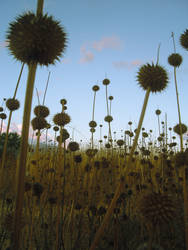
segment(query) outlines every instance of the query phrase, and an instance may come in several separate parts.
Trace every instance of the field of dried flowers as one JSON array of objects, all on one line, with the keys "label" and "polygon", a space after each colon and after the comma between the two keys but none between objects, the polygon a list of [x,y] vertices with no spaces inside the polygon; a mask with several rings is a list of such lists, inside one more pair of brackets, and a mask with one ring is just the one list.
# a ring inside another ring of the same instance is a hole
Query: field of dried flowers
[{"label": "field of dried flowers", "polygon": [[[168,58],[168,62],[174,69],[174,78],[178,111],[178,124],[172,128],[167,128],[167,122],[160,122],[160,110],[155,111],[158,121],[159,133],[156,140],[152,139],[152,130],[146,131],[142,125],[150,94],[163,91],[169,83],[168,75],[163,66],[159,65],[159,50],[156,64],[146,64],[140,67],[137,77],[138,84],[146,92],[137,128],[133,128],[131,120],[129,123],[130,129],[125,131],[120,139],[113,138],[112,134],[111,125],[113,118],[111,111],[113,96],[108,96],[108,87],[110,80],[106,78],[102,82],[105,88],[107,113],[104,120],[108,125],[108,133],[104,136],[100,135],[98,144],[94,143],[94,137],[97,126],[95,119],[95,108],[96,94],[100,88],[97,84],[91,89],[94,93],[92,116],[89,126],[91,134],[90,145],[86,150],[81,149],[78,142],[71,140],[67,128],[71,118],[66,111],[67,103],[66,99],[60,100],[61,111],[53,116],[53,124],[49,124],[46,119],[50,112],[49,108],[45,104],[45,98],[48,82],[46,86],[43,102],[34,108],[35,117],[31,121],[32,127],[37,136],[36,145],[28,144],[29,129],[34,85],[37,66],[54,64],[62,55],[66,47],[66,34],[63,27],[49,15],[43,15],[43,0],[38,0],[36,14],[29,12],[19,16],[16,20],[10,24],[7,34],[8,46],[14,58],[22,62],[22,66],[13,97],[5,100],[9,113],[6,133],[2,133],[3,122],[7,117],[4,108],[0,106],[1,129],[0,186],[0,249],[41,250],[53,249],[74,250],[114,249],[121,250],[125,249],[136,250],[169,249],[188,250],[188,152],[187,145],[183,140],[183,134],[187,132],[187,127],[181,120],[176,70],[182,64],[182,57],[176,51],[173,32],[172,35],[174,51]],[[20,104],[16,97],[23,68],[26,63],[28,67],[28,76],[21,137],[9,132],[10,125],[13,112],[19,108]],[[181,46],[188,51],[188,29],[180,37]],[[48,144],[48,130],[54,128],[54,142]],[[42,133],[46,133],[46,146],[41,148],[40,139]],[[177,135],[181,141],[176,142]]]}]

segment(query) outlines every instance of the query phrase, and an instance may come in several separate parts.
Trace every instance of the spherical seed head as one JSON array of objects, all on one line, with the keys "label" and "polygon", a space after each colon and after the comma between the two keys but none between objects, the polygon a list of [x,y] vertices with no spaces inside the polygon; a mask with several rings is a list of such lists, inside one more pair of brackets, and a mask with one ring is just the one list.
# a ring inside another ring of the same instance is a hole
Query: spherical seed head
[{"label": "spherical seed head", "polygon": [[78,150],[79,150],[79,144],[76,142],[70,142],[68,145],[68,149],[73,152],[74,152]]},{"label": "spherical seed head", "polygon": [[142,135],[144,138],[148,137],[148,133],[144,132],[143,131]]},{"label": "spherical seed head", "polygon": [[43,105],[39,105],[35,107],[34,110],[34,114],[39,117],[39,116],[44,118],[48,116],[50,112],[49,111],[48,107],[47,107]]},{"label": "spherical seed head", "polygon": [[36,116],[38,117],[33,118],[31,122],[33,129],[34,130],[38,130],[46,128],[47,124],[47,122],[44,117],[40,117]]},{"label": "spherical seed head", "polygon": [[109,96],[108,100],[109,99],[111,101],[115,98],[113,96]]},{"label": "spherical seed head", "polygon": [[19,109],[20,105],[20,103],[17,99],[11,98],[10,98],[6,100],[6,104],[7,108],[11,111],[15,111],[15,110]]},{"label": "spherical seed head", "polygon": [[94,133],[96,131],[95,128],[92,127],[90,130],[91,133]]},{"label": "spherical seed head", "polygon": [[111,144],[110,143],[106,143],[105,146],[107,148],[111,148]]},{"label": "spherical seed head", "polygon": [[37,16],[33,13],[29,12],[22,15],[18,16],[14,22],[10,23],[9,28],[7,34],[7,38],[9,42],[8,47],[11,53],[16,59],[28,64],[33,63],[37,63],[41,65],[45,65],[54,64],[56,60],[58,60],[64,51],[66,47],[66,40],[67,42],[66,34],[63,27],[60,26],[59,22],[54,20],[52,16],[48,16],[47,14]]},{"label": "spherical seed head", "polygon": [[[181,134],[180,131],[180,124],[176,124],[178,125],[174,126],[173,131],[179,135]],[[187,126],[186,125],[181,123],[182,133],[183,134],[187,132]]]},{"label": "spherical seed head", "polygon": [[157,109],[155,112],[156,115],[160,115],[161,114],[161,110]]},{"label": "spherical seed head", "polygon": [[0,115],[0,119],[5,120],[7,117],[8,116],[4,113],[1,113]]},{"label": "spherical seed head", "polygon": [[61,99],[60,102],[62,105],[66,105],[67,104],[67,100],[65,99]]},{"label": "spherical seed head", "polygon": [[96,92],[97,91],[100,89],[98,85],[94,85],[92,88],[92,90]]},{"label": "spherical seed head", "polygon": [[152,92],[160,92],[164,90],[167,86],[168,82],[168,76],[166,71],[163,67],[158,65],[159,64],[154,65],[152,62],[152,65],[148,64],[142,66],[139,71],[137,77],[138,82],[141,87],[145,90],[147,90],[149,87]]},{"label": "spherical seed head", "polygon": [[106,79],[103,80],[103,85],[109,85],[110,84],[110,80],[106,78]]},{"label": "spherical seed head", "polygon": [[138,211],[140,214],[145,224],[153,228],[159,227],[166,224],[170,223],[176,215],[177,209],[177,204],[173,197],[170,196],[165,194],[158,193],[152,192],[153,193],[146,194],[142,196],[138,203]]},{"label": "spherical seed head", "polygon": [[113,117],[109,115],[107,115],[104,119],[104,121],[109,122],[109,123],[113,121]]},{"label": "spherical seed head", "polygon": [[116,142],[119,147],[120,145],[120,147],[124,145],[124,140],[120,139],[118,140],[116,141],[118,142]]},{"label": "spherical seed head", "polygon": [[70,123],[71,119],[69,115],[68,114],[64,112],[65,113],[58,113],[54,116],[53,120],[56,125],[63,126],[69,123]]},{"label": "spherical seed head", "polygon": [[0,107],[0,112],[3,112],[4,108],[3,110],[3,107]]},{"label": "spherical seed head", "polygon": [[180,43],[183,48],[187,50],[188,50],[188,30],[187,28],[183,34],[181,34],[180,39]]},{"label": "spherical seed head", "polygon": [[58,126],[54,126],[53,129],[55,132],[59,131],[59,127]]},{"label": "spherical seed head", "polygon": [[[62,142],[65,142],[69,137],[70,136],[67,130],[66,129],[62,129]],[[56,138],[59,143],[60,141],[60,136],[56,136],[58,137]]]},{"label": "spherical seed head", "polygon": [[181,65],[182,61],[183,60],[181,55],[177,53],[175,53],[171,54],[168,58],[168,62],[171,66],[175,67],[179,67]]},{"label": "spherical seed head", "polygon": [[89,124],[89,125],[91,128],[95,128],[97,125],[98,124],[94,121],[90,121]]}]

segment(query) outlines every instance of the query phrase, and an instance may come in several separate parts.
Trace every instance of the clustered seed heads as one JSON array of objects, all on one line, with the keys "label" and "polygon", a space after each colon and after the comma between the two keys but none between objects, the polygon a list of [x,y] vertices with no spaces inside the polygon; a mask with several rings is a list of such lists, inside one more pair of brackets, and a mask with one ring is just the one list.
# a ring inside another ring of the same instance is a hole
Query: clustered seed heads
[{"label": "clustered seed heads", "polygon": [[14,22],[10,23],[9,29],[7,33],[7,38],[9,42],[8,46],[11,53],[16,59],[28,64],[33,63],[37,63],[41,65],[45,65],[54,64],[56,60],[59,60],[59,58],[65,50],[67,38],[66,37],[66,33],[64,32],[64,28],[60,26],[59,22],[55,21],[52,16],[45,15],[41,15],[37,16],[33,13],[29,12],[22,15],[18,16]]}]

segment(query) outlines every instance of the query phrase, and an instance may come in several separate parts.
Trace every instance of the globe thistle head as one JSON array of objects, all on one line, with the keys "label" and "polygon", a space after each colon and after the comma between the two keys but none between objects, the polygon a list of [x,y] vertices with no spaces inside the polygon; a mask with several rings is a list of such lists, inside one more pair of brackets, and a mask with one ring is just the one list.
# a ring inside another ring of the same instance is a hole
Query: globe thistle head
[{"label": "globe thistle head", "polygon": [[20,105],[20,103],[17,99],[11,98],[10,98],[6,100],[6,104],[7,108],[11,111],[15,111],[15,110],[19,109]]},{"label": "globe thistle head", "polygon": [[43,105],[39,105],[35,107],[34,110],[34,114],[39,117],[39,116],[44,118],[48,116],[50,112],[49,111],[48,107],[47,107]]},{"label": "globe thistle head", "polygon": [[71,119],[69,115],[67,113],[63,112],[64,113],[60,112],[62,113],[58,113],[54,116],[53,120],[56,125],[61,126],[65,126],[66,124],[70,123]]},{"label": "globe thistle head", "polygon": [[0,119],[5,120],[7,117],[8,116],[4,113],[0,113]]},{"label": "globe thistle head", "polygon": [[143,195],[138,202],[138,211],[145,225],[149,227],[150,229],[153,228],[161,227],[162,226],[170,223],[176,215],[177,211],[177,202],[173,199],[175,198],[168,195],[159,193],[152,192]]},{"label": "globe thistle head", "polygon": [[4,108],[3,110],[3,107],[0,107],[0,112],[3,112]]},{"label": "globe thistle head", "polygon": [[143,65],[140,69],[137,76],[137,80],[140,86],[145,90],[147,90],[149,87],[152,93],[153,91],[154,93],[163,91],[167,86],[168,82],[168,76],[166,70],[161,66],[157,64],[155,66],[152,62],[152,65],[148,64]]},{"label": "globe thistle head", "polygon": [[94,85],[92,88],[93,91],[96,92],[100,90],[98,89],[100,89],[98,85]]},{"label": "globe thistle head", "polygon": [[47,66],[50,64],[54,64],[56,60],[59,60],[66,47],[67,36],[63,28],[58,21],[55,21],[52,16],[46,15],[48,14],[36,16],[33,12],[28,12],[21,15],[16,18],[16,20],[9,24],[9,28],[7,32],[7,38],[9,42],[8,47],[11,53],[16,59],[28,64],[32,63],[36,63]]},{"label": "globe thistle head", "polygon": [[82,162],[82,158],[81,154],[77,154],[79,155],[75,155],[74,158],[75,163],[81,163]]},{"label": "globe thistle head", "polygon": [[109,115],[108,115],[104,118],[104,122],[105,121],[109,123],[113,121],[113,117]]},{"label": "globe thistle head", "polygon": [[115,98],[113,96],[109,96],[108,100],[109,99],[111,101]]},{"label": "globe thistle head", "polygon": [[161,110],[157,109],[155,112],[156,115],[160,115],[161,114]]},{"label": "globe thistle head", "polygon": [[110,84],[110,80],[106,78],[106,79],[103,80],[103,85],[109,85]]},{"label": "globe thistle head", "polygon": [[46,128],[47,124],[47,122],[45,118],[44,117],[40,117],[36,116],[38,117],[33,118],[31,122],[33,129],[34,130],[40,130]]},{"label": "globe thistle head", "polygon": [[91,133],[95,133],[96,129],[95,131],[95,128],[92,127],[90,130]]},{"label": "globe thistle head", "polygon": [[110,143],[106,143],[105,146],[105,148],[109,149],[110,147],[111,149],[111,144]]},{"label": "globe thistle head", "polygon": [[[180,135],[181,134],[180,131],[180,124],[177,124],[177,125],[173,127],[173,131],[177,134]],[[182,133],[183,134],[187,132],[187,126],[185,124],[181,123],[181,127]]]},{"label": "globe thistle head", "polygon": [[96,122],[92,120],[92,121],[89,122],[89,126],[92,128],[94,128],[98,125],[97,124]]},{"label": "globe thistle head", "polygon": [[68,147],[69,150],[73,152],[77,151],[78,149],[79,151],[79,144],[77,142],[71,141],[73,142],[69,142]]},{"label": "globe thistle head", "polygon": [[50,129],[51,128],[51,124],[47,123],[46,125],[46,129]]},{"label": "globe thistle head", "polygon": [[181,65],[182,61],[183,60],[181,55],[177,53],[175,53],[171,54],[168,58],[168,62],[171,66],[175,67],[179,67]]},{"label": "globe thistle head", "polygon": [[[62,129],[62,142],[65,142],[69,137],[70,136],[67,130],[66,129]],[[59,142],[60,142],[60,136],[57,136],[56,140]]]},{"label": "globe thistle head", "polygon": [[116,141],[118,142],[116,142],[119,147],[123,146],[125,142],[123,141],[125,140],[120,139],[118,140]]},{"label": "globe thistle head", "polygon": [[59,127],[58,126],[54,126],[53,129],[55,132],[59,131]]},{"label": "globe thistle head", "polygon": [[67,100],[65,99],[61,99],[60,102],[60,104],[65,105],[67,104]]},{"label": "globe thistle head", "polygon": [[183,34],[181,34],[180,39],[180,43],[183,48],[187,50],[188,50],[188,30],[187,28]]}]

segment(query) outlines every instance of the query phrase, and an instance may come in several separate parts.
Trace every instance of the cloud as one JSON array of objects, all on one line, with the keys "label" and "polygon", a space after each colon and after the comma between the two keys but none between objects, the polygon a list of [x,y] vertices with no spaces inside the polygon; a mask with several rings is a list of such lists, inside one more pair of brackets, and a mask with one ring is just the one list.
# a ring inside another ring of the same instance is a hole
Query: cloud
[{"label": "cloud", "polygon": [[82,46],[80,50],[81,52],[81,57],[79,63],[87,63],[93,61],[94,57],[94,54],[84,46]]},{"label": "cloud", "polygon": [[100,52],[104,50],[105,49],[110,49],[117,50],[122,49],[122,42],[119,37],[115,36],[109,36],[105,37],[102,37],[100,40],[96,41],[88,42],[83,45],[82,46],[80,49],[81,53],[81,57],[79,61],[79,63],[88,63],[94,60],[94,55],[93,51],[96,52]]},{"label": "cloud", "polygon": [[101,51],[104,49],[121,49],[122,47],[122,42],[119,37],[115,36],[110,36],[108,37],[103,37],[101,40],[92,42],[91,47],[92,48],[95,50],[100,52]]},{"label": "cloud", "polygon": [[7,47],[9,43],[8,41],[3,41],[1,42],[0,43],[0,49],[3,48]]},{"label": "cloud", "polygon": [[131,69],[135,67],[139,66],[143,63],[139,60],[134,60],[130,62],[126,61],[119,61],[113,62],[113,66],[118,69]]}]

